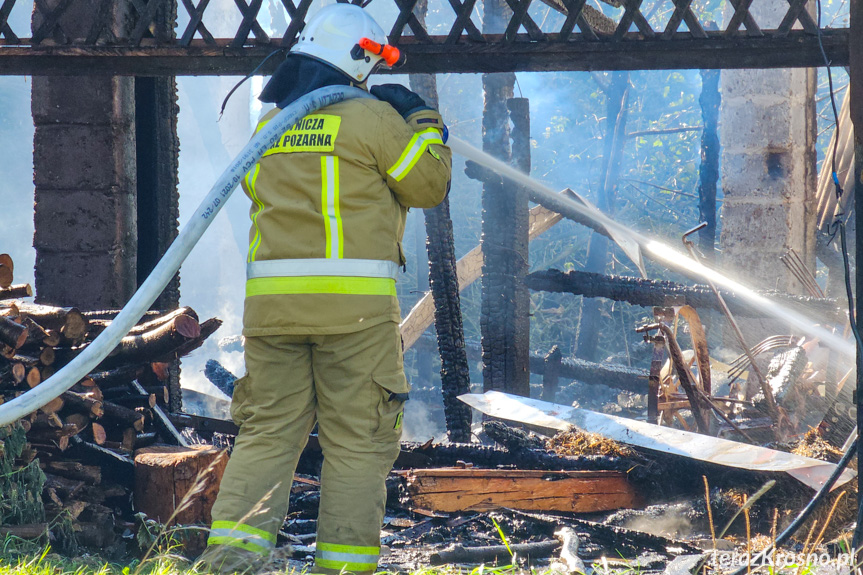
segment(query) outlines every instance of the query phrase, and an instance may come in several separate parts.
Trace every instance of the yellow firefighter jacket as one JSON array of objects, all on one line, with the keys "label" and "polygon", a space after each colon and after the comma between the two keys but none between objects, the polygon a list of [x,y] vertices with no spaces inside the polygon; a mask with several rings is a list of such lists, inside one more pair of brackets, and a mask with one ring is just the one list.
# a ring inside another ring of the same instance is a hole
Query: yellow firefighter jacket
[{"label": "yellow firefighter jacket", "polygon": [[[451,151],[442,142],[443,121],[437,111],[423,110],[404,120],[387,102],[354,98],[316,111],[288,130],[247,175],[241,185],[252,202],[243,334],[249,336],[351,333],[388,321],[401,321],[395,286],[396,272],[406,263],[401,247],[407,208],[429,208],[438,205],[447,193],[451,171]],[[261,119],[258,130],[280,111],[276,108]]]}]

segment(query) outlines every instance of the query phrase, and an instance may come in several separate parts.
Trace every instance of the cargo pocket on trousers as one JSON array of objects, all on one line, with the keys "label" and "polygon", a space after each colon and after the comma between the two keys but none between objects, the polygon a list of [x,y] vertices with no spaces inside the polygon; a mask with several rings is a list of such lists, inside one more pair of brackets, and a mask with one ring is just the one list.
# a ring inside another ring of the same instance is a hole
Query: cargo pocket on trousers
[{"label": "cargo pocket on trousers", "polygon": [[248,418],[248,388],[250,381],[249,375],[246,375],[234,381],[234,388],[230,408],[230,415],[232,419],[237,426],[241,426],[244,421]]},{"label": "cargo pocket on trousers", "polygon": [[382,443],[397,442],[401,436],[404,403],[408,398],[410,387],[403,372],[386,375],[373,375],[374,390],[377,394],[371,437],[372,441]]}]

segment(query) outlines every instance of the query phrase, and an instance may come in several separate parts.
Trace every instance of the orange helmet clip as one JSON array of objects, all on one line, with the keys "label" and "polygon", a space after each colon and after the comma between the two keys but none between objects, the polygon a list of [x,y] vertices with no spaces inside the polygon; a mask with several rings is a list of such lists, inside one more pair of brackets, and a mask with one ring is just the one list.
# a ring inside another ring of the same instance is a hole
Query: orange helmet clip
[{"label": "orange helmet clip", "polygon": [[374,54],[381,56],[387,64],[391,67],[404,63],[404,58],[399,49],[393,46],[386,44],[382,45],[368,38],[360,38],[359,45],[360,47]]}]

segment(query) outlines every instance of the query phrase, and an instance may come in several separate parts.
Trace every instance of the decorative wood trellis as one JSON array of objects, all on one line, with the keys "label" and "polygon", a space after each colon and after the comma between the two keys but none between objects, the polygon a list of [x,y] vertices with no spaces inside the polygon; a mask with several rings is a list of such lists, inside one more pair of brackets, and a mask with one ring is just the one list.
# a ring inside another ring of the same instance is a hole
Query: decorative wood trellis
[{"label": "decorative wood trellis", "polygon": [[[617,21],[604,17],[581,0],[540,0],[566,17],[558,30],[546,33],[529,12],[533,0],[506,0],[513,13],[503,34],[481,34],[475,0],[448,0],[452,23],[447,34],[433,36],[413,13],[418,0],[377,0],[395,2],[399,13],[389,33],[390,43],[400,46],[408,56],[403,72],[472,72],[705,68],[758,68],[814,66],[824,64],[818,41],[818,25],[807,9],[810,0],[788,0],[788,10],[776,29],[762,30],[749,9],[755,0],[730,0],[735,11],[724,30],[708,30],[707,23],[694,12],[691,0],[667,0],[675,8],[664,29],[655,29],[642,12],[642,0],[621,0],[623,11]],[[164,75],[234,74],[250,72],[269,52],[294,44],[313,0],[279,0],[290,20],[284,35],[272,39],[258,20],[264,0],[234,0],[241,19],[233,38],[215,38],[206,25],[210,0],[181,0],[179,8],[188,14],[188,24],[174,36],[152,31],[165,29],[154,24],[174,0],[121,0],[130,21],[129,33],[119,38],[111,31],[109,14],[118,0],[34,0],[40,17],[30,39],[12,29],[8,20],[18,0],[2,0],[0,7],[0,74],[105,74]],[[849,29],[823,29],[821,34],[824,50],[835,65],[848,65]],[[87,33],[74,38],[63,26],[63,16],[74,7],[79,17],[82,10],[89,15]],[[611,27],[600,31],[594,23],[597,16],[608,21]],[[276,63],[271,61],[262,71],[271,71]]]}]

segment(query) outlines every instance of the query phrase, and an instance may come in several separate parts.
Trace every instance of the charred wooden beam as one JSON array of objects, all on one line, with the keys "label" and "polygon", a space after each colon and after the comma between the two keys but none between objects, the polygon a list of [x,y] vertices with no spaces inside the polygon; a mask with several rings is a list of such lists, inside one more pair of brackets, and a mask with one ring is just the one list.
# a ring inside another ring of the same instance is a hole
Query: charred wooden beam
[{"label": "charred wooden beam", "polygon": [[[719,310],[720,308],[715,296],[707,285],[689,286],[665,280],[650,280],[620,276],[608,276],[578,271],[563,272],[553,269],[530,273],[524,281],[530,289],[555,292],[563,292],[590,297],[603,297],[646,307],[663,306],[667,296],[681,296],[691,307]],[[793,309],[797,309],[809,315],[838,321],[843,315],[835,300],[798,296],[775,292],[760,292],[764,296]],[[731,292],[720,292],[734,314],[749,317],[763,317],[765,313]]]},{"label": "charred wooden beam", "polygon": [[[648,371],[615,364],[601,364],[582,360],[575,358],[561,358],[558,374],[561,378],[578,381],[589,384],[599,384],[614,388],[640,393],[646,393],[648,386]],[[530,361],[530,369],[533,374],[543,374],[546,366],[544,357],[537,355],[532,355]]]},{"label": "charred wooden beam", "polygon": [[554,403],[558,387],[559,379],[559,375],[562,358],[562,354],[558,346],[555,345],[544,358],[544,367],[542,383],[542,391],[541,400]]},{"label": "charred wooden beam", "polygon": [[[481,243],[483,254],[480,325],[482,337],[483,389],[510,392],[526,396],[530,394],[515,375],[514,326],[509,324],[515,299],[514,284],[511,280],[514,272],[510,263],[521,255],[513,252],[512,237],[515,224],[512,215],[515,211],[511,182],[495,178],[483,180],[482,205],[482,230]],[[484,100],[482,123],[483,151],[509,165],[511,158],[509,114],[505,103],[513,96],[515,76],[511,74],[487,74],[482,77]],[[485,32],[502,30],[507,24],[502,15],[506,5],[500,0],[487,0],[484,5],[487,16],[484,20]]]},{"label": "charred wooden beam", "polygon": [[[455,246],[452,221],[450,216],[449,195],[436,208],[424,209],[426,236],[433,241],[426,241],[428,256],[428,282],[435,305],[435,326],[438,350],[441,360],[441,387],[447,431],[452,441],[465,442],[470,441],[471,410],[467,405],[457,399],[460,394],[469,393],[470,374],[464,344],[464,336],[458,280],[456,269]],[[433,107],[438,108],[438,99],[436,79],[433,75],[411,75],[410,85]],[[423,0],[419,16],[423,22],[427,9],[427,0]]]},{"label": "charred wooden beam", "polygon": [[[505,42],[502,34],[483,36],[483,42],[465,41],[447,44],[444,36],[435,36],[426,41],[405,37],[400,38],[399,47],[407,57],[406,65],[398,69],[398,74],[429,73],[484,73],[530,71],[643,70],[720,68],[724,69],[810,67],[824,65],[817,37],[802,30],[792,30],[787,36],[777,37],[767,30],[763,36],[726,36],[721,32],[708,32],[705,39],[696,39],[686,32],[677,32],[670,41],[663,37],[643,38],[637,33],[626,34],[621,42],[579,40],[582,35],[573,35],[571,41],[559,41],[559,34],[546,34],[545,41],[531,41],[527,35],[520,34],[511,42]],[[212,47],[197,39],[188,46],[60,46],[0,45],[0,75],[103,75],[168,76],[191,75],[244,75],[250,73],[269,54],[279,46],[278,42],[241,48],[229,48],[230,39],[219,40]],[[824,29],[822,35],[825,52],[835,67],[849,64],[849,29]],[[272,59],[259,69],[260,74],[268,75],[274,72],[278,59]]]},{"label": "charred wooden beam", "polygon": [[638,456],[634,459],[628,458],[588,455],[580,456],[561,456],[543,449],[521,449],[513,451],[504,448],[470,444],[434,444],[430,445],[404,442],[401,445],[401,453],[396,463],[396,468],[427,467],[451,467],[463,462],[471,463],[478,467],[494,468],[500,466],[509,466],[527,469],[545,469],[575,471],[613,470],[630,472],[632,478],[637,480],[653,476],[657,470]]},{"label": "charred wooden beam", "polygon": [[233,397],[234,385],[237,377],[216,360],[211,359],[206,362],[204,373],[206,378],[221,391],[229,397]]},{"label": "charred wooden beam", "polygon": [[474,547],[465,547],[459,543],[430,555],[430,563],[434,565],[455,564],[479,564],[497,562],[501,564],[507,564],[512,561],[512,557],[514,553],[520,558],[527,559],[530,564],[531,559],[541,559],[549,557],[561,546],[561,542],[557,540],[541,541],[517,544]]},{"label": "charred wooden beam", "polygon": [[[649,371],[615,364],[599,363],[586,361],[575,358],[561,358],[560,367],[557,373],[559,378],[578,381],[589,384],[600,384],[619,389],[640,393],[646,393]],[[531,354],[529,365],[531,374],[544,375],[547,367],[546,357],[538,354]],[[478,361],[482,358],[481,346],[476,341],[465,341],[465,348],[470,359]],[[421,345],[429,345],[429,340],[426,336],[417,341]]]}]

